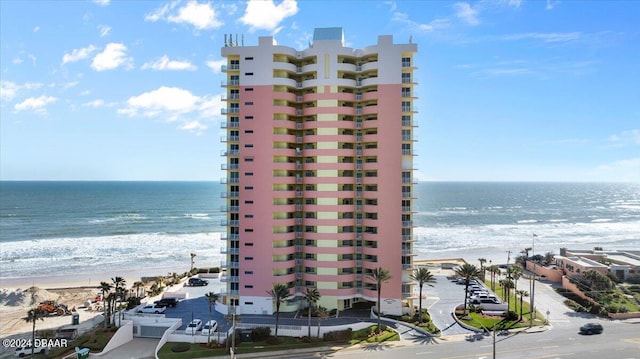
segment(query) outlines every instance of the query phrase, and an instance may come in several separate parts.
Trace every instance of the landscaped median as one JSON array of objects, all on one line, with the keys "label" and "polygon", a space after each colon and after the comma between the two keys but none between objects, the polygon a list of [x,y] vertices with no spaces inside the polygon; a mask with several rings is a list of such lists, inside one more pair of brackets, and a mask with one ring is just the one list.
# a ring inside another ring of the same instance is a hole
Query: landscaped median
[{"label": "landscaped median", "polygon": [[[350,329],[326,333],[322,340],[314,338],[274,337],[270,335],[251,342],[241,342],[240,338],[236,339],[236,347],[235,354],[263,353],[269,356],[274,356],[280,351],[312,349],[316,351],[326,351],[337,350],[351,345],[399,341],[399,335],[389,327],[383,326],[381,334],[376,334],[377,326],[373,325],[355,332]],[[157,354],[160,359],[198,358],[228,355],[228,350],[225,344],[208,346],[204,344],[195,344],[167,342]]]}]

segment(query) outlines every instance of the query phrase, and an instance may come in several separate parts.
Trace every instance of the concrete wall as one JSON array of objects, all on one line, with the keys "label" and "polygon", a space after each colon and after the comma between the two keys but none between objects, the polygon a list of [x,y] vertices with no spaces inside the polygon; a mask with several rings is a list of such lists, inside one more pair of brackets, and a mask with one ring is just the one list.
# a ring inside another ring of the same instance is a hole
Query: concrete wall
[{"label": "concrete wall", "polygon": [[158,355],[158,351],[169,341],[169,335],[183,324],[181,320],[180,321],[173,324],[165,333],[161,338],[155,350],[155,359],[159,359]]},{"label": "concrete wall", "polygon": [[129,320],[123,320],[122,324],[104,348],[101,353],[97,354],[91,354],[91,356],[100,356],[105,354],[112,350],[117,348],[133,340],[133,321]]},{"label": "concrete wall", "polygon": [[[563,274],[562,270],[556,267],[547,267],[539,265],[535,265],[535,274],[538,276],[546,276],[547,280],[553,282],[558,283],[562,282],[562,278]],[[528,261],[526,263],[526,269],[533,272],[534,270],[534,266],[532,262]]]}]

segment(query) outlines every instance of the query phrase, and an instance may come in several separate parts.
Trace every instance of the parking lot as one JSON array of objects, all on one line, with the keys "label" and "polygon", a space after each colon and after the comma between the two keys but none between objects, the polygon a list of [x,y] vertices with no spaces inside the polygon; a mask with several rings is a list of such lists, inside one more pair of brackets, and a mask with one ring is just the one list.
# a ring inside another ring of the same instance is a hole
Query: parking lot
[{"label": "parking lot", "polygon": [[[182,326],[177,330],[184,331],[191,320],[196,319],[202,320],[203,324],[209,320],[209,311],[208,302],[205,294],[210,292],[219,293],[225,290],[225,285],[217,279],[210,279],[208,285],[195,287],[185,286],[170,293],[186,293],[186,299],[180,301],[176,307],[168,307],[164,315],[168,318],[178,318],[182,319]],[[212,307],[211,319],[218,321],[218,332],[224,332],[231,327],[231,322],[228,323],[223,315],[217,312]],[[199,331],[196,335],[200,335]],[[217,332],[214,336],[213,337],[217,336]]]}]

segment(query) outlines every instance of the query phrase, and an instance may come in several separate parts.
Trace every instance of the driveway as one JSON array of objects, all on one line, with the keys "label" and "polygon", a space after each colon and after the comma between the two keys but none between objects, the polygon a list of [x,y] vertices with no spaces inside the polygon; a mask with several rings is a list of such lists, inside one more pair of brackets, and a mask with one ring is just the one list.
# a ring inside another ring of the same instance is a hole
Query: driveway
[{"label": "driveway", "polygon": [[436,275],[436,282],[433,287],[423,286],[423,295],[426,294],[427,298],[423,300],[423,307],[428,309],[433,322],[441,331],[442,335],[468,334],[470,331],[462,327],[454,320],[453,315],[456,306],[463,303],[464,293],[464,286],[455,283],[448,279],[446,275]]}]

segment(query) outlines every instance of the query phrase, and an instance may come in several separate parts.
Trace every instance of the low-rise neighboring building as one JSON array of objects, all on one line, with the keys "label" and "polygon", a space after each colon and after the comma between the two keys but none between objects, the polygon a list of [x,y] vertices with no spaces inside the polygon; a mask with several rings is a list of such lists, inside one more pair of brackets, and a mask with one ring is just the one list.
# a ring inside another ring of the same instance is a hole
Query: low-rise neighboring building
[{"label": "low-rise neighboring building", "polygon": [[562,269],[564,275],[578,275],[587,271],[593,270],[601,274],[606,275],[608,271],[608,267],[607,266],[590,259],[584,257],[574,256],[555,256],[555,261],[558,268]]},{"label": "low-rise neighboring building", "polygon": [[589,260],[607,268],[607,271],[612,273],[622,280],[626,280],[631,276],[640,276],[640,251],[628,251],[606,250],[570,250],[565,248],[561,248],[560,251],[561,256],[556,256],[556,263],[558,258],[567,257],[576,257],[585,260]]}]

